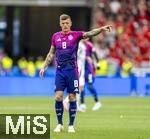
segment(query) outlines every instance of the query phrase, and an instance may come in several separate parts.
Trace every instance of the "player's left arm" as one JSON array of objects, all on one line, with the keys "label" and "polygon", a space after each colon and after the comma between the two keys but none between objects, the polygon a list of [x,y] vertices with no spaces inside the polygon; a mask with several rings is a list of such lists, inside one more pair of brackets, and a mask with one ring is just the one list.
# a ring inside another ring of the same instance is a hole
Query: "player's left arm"
[{"label": "player's left arm", "polygon": [[106,31],[110,32],[112,27],[112,25],[105,25],[107,26],[103,26],[99,28],[94,29],[90,31],[84,33],[83,35],[83,39],[88,38],[95,36],[96,36],[101,33],[105,31]]}]

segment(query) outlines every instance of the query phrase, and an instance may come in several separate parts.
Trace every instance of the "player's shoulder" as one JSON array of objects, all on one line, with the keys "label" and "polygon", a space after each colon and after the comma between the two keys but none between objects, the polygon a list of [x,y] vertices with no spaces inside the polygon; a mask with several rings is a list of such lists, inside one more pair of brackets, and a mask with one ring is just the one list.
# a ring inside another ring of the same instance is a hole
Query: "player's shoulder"
[{"label": "player's shoulder", "polygon": [[62,34],[61,33],[61,31],[57,32],[56,32],[52,35],[55,36]]},{"label": "player's shoulder", "polygon": [[83,31],[72,31],[69,33],[77,35],[79,34],[83,34],[85,32]]},{"label": "player's shoulder", "polygon": [[52,40],[54,40],[60,38],[61,34],[61,32],[55,32],[52,36]]}]

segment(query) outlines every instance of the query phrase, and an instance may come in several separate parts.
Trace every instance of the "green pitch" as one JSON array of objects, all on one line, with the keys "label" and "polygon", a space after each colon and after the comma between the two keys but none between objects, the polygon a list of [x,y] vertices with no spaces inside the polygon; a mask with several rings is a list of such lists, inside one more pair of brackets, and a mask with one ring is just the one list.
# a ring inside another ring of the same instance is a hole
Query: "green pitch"
[{"label": "green pitch", "polygon": [[57,134],[52,131],[56,125],[56,119],[54,111],[54,98],[46,97],[0,97],[0,113],[3,114],[9,113],[10,114],[21,113],[25,114],[27,113],[32,114],[37,113],[41,114],[50,113],[51,115],[51,139],[150,139],[150,98],[139,98],[135,97],[119,98],[113,98],[101,97],[101,101],[103,105],[101,109],[95,112],[91,111],[92,105],[93,107],[93,102],[92,98],[86,98],[87,106],[87,112],[83,113],[78,113],[75,121],[75,125],[76,133],[67,133],[68,118],[68,114],[66,111],[64,114],[64,121],[65,131],[61,133]]}]

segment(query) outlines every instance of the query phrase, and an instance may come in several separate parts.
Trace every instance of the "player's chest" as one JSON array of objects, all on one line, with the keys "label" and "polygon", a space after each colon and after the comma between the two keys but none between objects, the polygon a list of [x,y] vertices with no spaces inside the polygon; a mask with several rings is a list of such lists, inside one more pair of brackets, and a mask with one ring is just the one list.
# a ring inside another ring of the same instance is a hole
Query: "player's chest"
[{"label": "player's chest", "polygon": [[56,38],[55,40],[55,44],[57,49],[71,49],[75,46],[77,42],[76,38],[72,35],[67,35],[69,36],[61,36]]}]

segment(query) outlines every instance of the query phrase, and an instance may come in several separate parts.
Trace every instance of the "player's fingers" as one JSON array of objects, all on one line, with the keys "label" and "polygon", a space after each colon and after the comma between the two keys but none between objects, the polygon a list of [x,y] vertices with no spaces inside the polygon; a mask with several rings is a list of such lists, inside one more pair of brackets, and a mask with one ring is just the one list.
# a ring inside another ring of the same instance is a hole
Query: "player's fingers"
[{"label": "player's fingers", "polygon": [[110,31],[109,28],[104,28],[106,29],[104,30],[109,32]]},{"label": "player's fingers", "polygon": [[108,32],[112,31],[111,30],[110,26],[109,28],[108,26]]},{"label": "player's fingers", "polygon": [[110,31],[111,31],[112,25],[108,25],[108,26],[105,27]]},{"label": "player's fingers", "polygon": [[106,30],[110,32],[111,31],[111,27],[109,25],[107,28],[108,29]]},{"label": "player's fingers", "polygon": [[112,30],[112,26],[109,26],[109,30],[111,31]]}]

